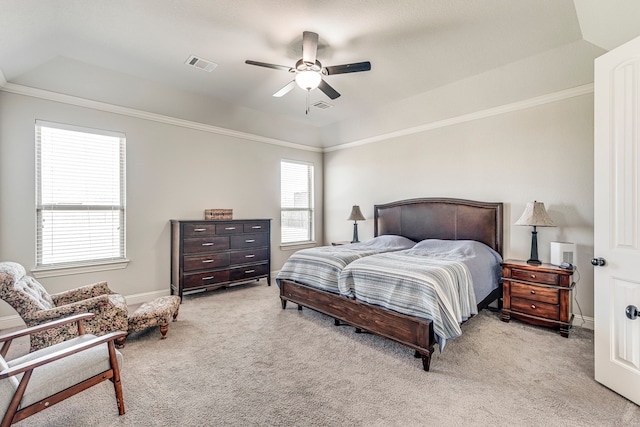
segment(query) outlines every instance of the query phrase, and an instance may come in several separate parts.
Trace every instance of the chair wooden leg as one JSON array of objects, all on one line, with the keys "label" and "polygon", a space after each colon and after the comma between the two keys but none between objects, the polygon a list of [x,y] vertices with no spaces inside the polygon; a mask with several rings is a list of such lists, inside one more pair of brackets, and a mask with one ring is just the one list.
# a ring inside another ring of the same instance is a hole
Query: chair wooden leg
[{"label": "chair wooden leg", "polygon": [[31,376],[33,369],[24,372],[23,376],[6,411],[1,423],[0,424],[1,427],[8,427],[12,424],[17,411]]},{"label": "chair wooden leg", "polygon": [[173,315],[173,321],[175,322],[177,319],[179,313],[179,309],[176,309],[176,310]]},{"label": "chair wooden leg", "polygon": [[119,415],[125,414],[125,410],[123,398],[122,387],[119,369],[119,366],[117,362],[117,357],[115,351],[115,346],[113,341],[108,342],[109,358],[111,366],[113,372],[113,376],[112,381],[114,385],[114,389],[116,397]]}]

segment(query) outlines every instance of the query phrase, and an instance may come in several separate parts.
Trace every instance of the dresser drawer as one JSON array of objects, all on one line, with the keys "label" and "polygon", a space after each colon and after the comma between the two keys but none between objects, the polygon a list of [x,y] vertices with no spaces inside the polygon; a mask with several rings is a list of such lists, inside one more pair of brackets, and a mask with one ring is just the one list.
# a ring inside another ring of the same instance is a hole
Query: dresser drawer
[{"label": "dresser drawer", "polygon": [[269,242],[269,233],[261,233],[259,234],[246,234],[234,236],[230,236],[231,238],[231,249],[236,249],[268,246]]},{"label": "dresser drawer", "polygon": [[230,278],[231,281],[241,280],[246,279],[250,279],[259,276],[263,276],[268,274],[268,264],[261,264],[257,265],[253,265],[239,268],[235,268],[231,269]]},{"label": "dresser drawer", "polygon": [[215,235],[216,231],[215,224],[207,223],[189,223],[184,225],[184,237],[187,238],[192,237],[196,237],[208,235]]},{"label": "dresser drawer", "polygon": [[222,235],[229,234],[233,234],[242,233],[244,230],[243,224],[233,223],[217,223],[216,226],[216,234]]},{"label": "dresser drawer", "polygon": [[255,222],[249,222],[244,224],[243,231],[246,233],[265,231],[265,232],[268,230],[269,226],[269,222],[267,221],[257,221]]},{"label": "dresser drawer", "polygon": [[554,273],[549,273],[537,271],[532,271],[524,270],[513,268],[511,271],[511,277],[516,280],[528,281],[531,282],[547,284],[554,285],[558,285],[558,275]]},{"label": "dresser drawer", "polygon": [[188,271],[201,270],[228,266],[230,259],[229,253],[225,252],[212,254],[185,256],[183,260],[183,270]]},{"label": "dresser drawer", "polygon": [[229,270],[221,270],[219,271],[214,271],[198,273],[185,274],[183,278],[183,288],[191,288],[217,284],[220,283],[228,282],[230,274]]},{"label": "dresser drawer", "polygon": [[511,310],[513,311],[531,315],[553,320],[559,320],[559,305],[530,300],[528,299],[512,297],[511,300]]},{"label": "dresser drawer", "polygon": [[183,244],[183,250],[185,254],[195,253],[210,252],[229,249],[229,236],[211,236],[213,237],[193,238],[184,239]]},{"label": "dresser drawer", "polygon": [[265,248],[258,249],[253,249],[235,252],[232,252],[230,260],[231,264],[242,264],[255,262],[266,261],[268,260],[268,250]]},{"label": "dresser drawer", "polygon": [[559,304],[559,294],[558,290],[539,286],[521,284],[521,283],[512,282],[510,286],[511,290],[511,297],[517,297],[550,304]]}]

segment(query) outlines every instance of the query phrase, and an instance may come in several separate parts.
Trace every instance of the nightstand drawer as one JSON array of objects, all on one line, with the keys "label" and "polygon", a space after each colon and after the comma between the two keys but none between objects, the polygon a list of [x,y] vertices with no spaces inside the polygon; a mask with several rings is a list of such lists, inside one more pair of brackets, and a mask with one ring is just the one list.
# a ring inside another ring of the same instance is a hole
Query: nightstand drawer
[{"label": "nightstand drawer", "polygon": [[539,286],[529,285],[513,282],[511,284],[511,294],[512,298],[523,298],[535,301],[551,304],[559,304],[558,290]]},{"label": "nightstand drawer", "polygon": [[512,297],[511,300],[511,310],[513,311],[540,317],[552,320],[559,320],[559,305],[551,304],[527,299]]},{"label": "nightstand drawer", "polygon": [[554,273],[550,273],[535,271],[524,270],[513,268],[511,271],[511,278],[518,280],[554,285],[558,285],[558,275]]}]

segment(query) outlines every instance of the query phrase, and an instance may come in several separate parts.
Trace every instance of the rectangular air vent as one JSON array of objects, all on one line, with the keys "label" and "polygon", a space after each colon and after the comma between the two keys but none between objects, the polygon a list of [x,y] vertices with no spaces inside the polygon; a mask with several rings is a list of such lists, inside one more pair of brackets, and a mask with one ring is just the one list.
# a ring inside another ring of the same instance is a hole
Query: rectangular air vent
[{"label": "rectangular air vent", "polygon": [[320,101],[313,104],[312,104],[313,106],[322,109],[326,109],[331,108],[334,106],[323,101]]},{"label": "rectangular air vent", "polygon": [[213,71],[219,64],[191,55],[185,63],[190,66],[209,72]]}]

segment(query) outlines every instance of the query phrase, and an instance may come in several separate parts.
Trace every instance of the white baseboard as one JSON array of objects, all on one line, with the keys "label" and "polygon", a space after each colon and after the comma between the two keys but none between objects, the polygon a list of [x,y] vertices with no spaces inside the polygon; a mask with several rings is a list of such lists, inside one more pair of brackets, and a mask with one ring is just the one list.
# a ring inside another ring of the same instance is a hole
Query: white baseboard
[{"label": "white baseboard", "polygon": [[19,327],[26,327],[25,323],[24,323],[19,315],[11,315],[9,316],[4,316],[0,317],[0,330]]},{"label": "white baseboard", "polygon": [[128,305],[135,305],[154,300],[154,299],[165,296],[170,295],[170,289],[165,289],[167,290],[149,292],[125,296],[126,301]]},{"label": "white baseboard", "polygon": [[577,314],[574,314],[573,327],[580,327],[592,330],[594,330],[594,318]]}]

